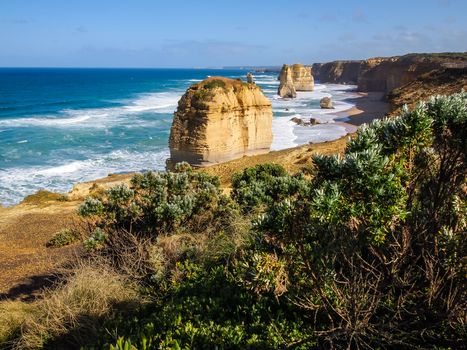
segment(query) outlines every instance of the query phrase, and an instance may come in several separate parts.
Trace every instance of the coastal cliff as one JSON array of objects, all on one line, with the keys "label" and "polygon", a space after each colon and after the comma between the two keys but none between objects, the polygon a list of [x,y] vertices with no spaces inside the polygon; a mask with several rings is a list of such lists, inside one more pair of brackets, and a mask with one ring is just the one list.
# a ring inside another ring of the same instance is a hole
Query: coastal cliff
[{"label": "coastal cliff", "polygon": [[326,63],[316,63],[312,66],[315,77],[324,83],[354,84],[358,85],[358,90],[363,92],[374,91],[378,91],[388,93],[392,90],[400,87],[416,79],[422,75],[442,68],[461,66],[467,63],[467,53],[440,53],[438,54],[410,54],[402,56],[386,57],[378,57],[360,61],[337,61]]},{"label": "coastal cliff", "polygon": [[392,90],[388,95],[388,100],[391,108],[390,115],[397,115],[401,114],[403,105],[408,105],[410,109],[415,106],[418,102],[428,100],[431,96],[438,95],[449,95],[463,91],[467,91],[467,65],[464,67],[451,67],[439,69],[425,74],[406,84],[399,88]]},{"label": "coastal cliff", "polygon": [[185,161],[195,166],[205,166],[249,155],[268,152],[272,141],[272,109],[270,101],[265,97],[258,86],[240,81],[221,77],[212,77],[190,87],[179,101],[178,108],[175,113],[169,139],[170,153],[170,161],[173,165],[178,162]]},{"label": "coastal cliff", "polygon": [[334,62],[322,63],[317,63],[313,64],[312,68],[314,76],[316,79],[323,83],[347,84],[351,84],[356,85],[358,81],[362,61],[332,61]]}]

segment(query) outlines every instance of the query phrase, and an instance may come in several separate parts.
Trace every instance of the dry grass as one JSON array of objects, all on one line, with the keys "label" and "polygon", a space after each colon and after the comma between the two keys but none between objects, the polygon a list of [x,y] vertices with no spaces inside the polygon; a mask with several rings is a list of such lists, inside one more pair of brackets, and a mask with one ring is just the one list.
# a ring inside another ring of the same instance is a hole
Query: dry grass
[{"label": "dry grass", "polygon": [[34,314],[38,312],[37,306],[33,304],[29,304],[24,302],[18,301],[10,301],[9,300],[0,302],[0,345],[5,343],[19,333],[20,328],[27,318]]},{"label": "dry grass", "polygon": [[68,197],[64,194],[56,193],[44,190],[39,190],[39,191],[35,193],[24,198],[24,200],[20,203],[25,204],[27,204],[41,206],[47,205],[49,202],[60,201],[68,201]]},{"label": "dry grass", "polygon": [[134,286],[125,278],[101,263],[81,263],[58,287],[44,291],[41,299],[32,304],[17,302],[7,302],[2,305],[3,315],[0,319],[0,330],[4,338],[14,336],[10,342],[9,347],[13,349],[40,349],[50,340],[64,337],[62,341],[69,344],[83,344],[99,331],[103,318],[109,318],[117,309],[122,310],[141,302]]}]

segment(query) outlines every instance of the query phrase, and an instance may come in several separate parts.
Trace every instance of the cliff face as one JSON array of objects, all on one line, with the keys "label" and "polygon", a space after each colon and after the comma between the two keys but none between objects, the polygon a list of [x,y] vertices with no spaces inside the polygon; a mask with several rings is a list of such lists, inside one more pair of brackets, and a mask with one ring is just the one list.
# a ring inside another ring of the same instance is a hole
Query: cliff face
[{"label": "cliff face", "polygon": [[284,64],[282,68],[279,76],[280,84],[278,90],[278,94],[280,97],[291,98],[295,98],[296,96],[296,91],[293,79],[292,71],[291,67],[286,64]]},{"label": "cliff face", "polygon": [[402,56],[372,58],[361,61],[337,61],[321,64],[313,64],[313,70],[316,78],[325,83],[358,84],[358,91],[379,91],[387,93],[412,81],[422,75],[435,70],[467,63],[467,53],[445,53],[443,54],[410,54]]},{"label": "cliff face", "polygon": [[401,113],[403,105],[407,104],[411,108],[419,102],[428,100],[430,96],[439,95],[449,95],[463,91],[467,91],[467,64],[464,68],[458,67],[443,68],[427,73],[400,87],[391,91],[387,97],[391,107],[390,115],[397,115]]},{"label": "cliff face", "polygon": [[454,63],[461,59],[461,56],[449,55],[412,54],[399,57],[381,58],[370,59],[363,62],[360,76],[358,82],[358,89],[361,91],[378,91],[389,92],[394,89],[402,86],[412,81],[421,75]]},{"label": "cliff face", "polygon": [[270,101],[264,96],[260,88],[255,85],[221,77],[212,77],[190,87],[182,97],[175,112],[169,140],[171,163],[186,161],[195,166],[204,166],[226,161],[248,155],[268,152],[272,141],[272,109]]},{"label": "cliff face", "polygon": [[311,67],[306,67],[300,64],[295,64],[291,66],[292,74],[292,78],[294,86],[296,91],[313,91],[314,87],[314,80]]},{"label": "cliff face", "polygon": [[321,63],[316,63],[312,66],[314,77],[318,80],[323,83],[348,84],[356,85],[358,81],[358,77],[360,72],[361,61],[333,61],[335,62]]}]

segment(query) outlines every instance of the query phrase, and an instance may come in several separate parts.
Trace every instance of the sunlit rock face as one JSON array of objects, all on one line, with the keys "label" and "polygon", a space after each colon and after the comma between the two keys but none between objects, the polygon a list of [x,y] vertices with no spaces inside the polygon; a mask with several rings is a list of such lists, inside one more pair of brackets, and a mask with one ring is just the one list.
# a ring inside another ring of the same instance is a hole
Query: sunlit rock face
[{"label": "sunlit rock face", "polygon": [[281,70],[279,77],[280,84],[278,90],[278,94],[280,97],[287,98],[295,98],[296,96],[296,91],[293,79],[292,70],[290,66],[286,64],[284,64]]},{"label": "sunlit rock face", "polygon": [[300,64],[295,64],[291,66],[292,76],[293,83],[296,91],[314,91],[314,80],[311,67],[307,67]]},{"label": "sunlit rock face", "polygon": [[190,87],[179,101],[177,111],[175,112],[169,140],[170,152],[170,157],[169,165],[184,161],[196,166],[206,166],[249,155],[264,153],[269,151],[272,141],[272,109],[271,104],[256,84],[220,77],[212,77]]}]

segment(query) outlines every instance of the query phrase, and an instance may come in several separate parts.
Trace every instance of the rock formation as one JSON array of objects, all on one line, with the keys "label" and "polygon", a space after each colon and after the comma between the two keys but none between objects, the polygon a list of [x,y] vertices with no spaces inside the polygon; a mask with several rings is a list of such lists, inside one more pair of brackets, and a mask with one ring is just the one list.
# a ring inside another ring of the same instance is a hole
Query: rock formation
[{"label": "rock formation", "polygon": [[320,108],[325,109],[331,109],[335,108],[333,106],[332,99],[329,97],[323,97],[320,101]]},{"label": "rock formation", "polygon": [[402,111],[402,107],[407,104],[411,108],[415,106],[418,102],[428,100],[430,96],[439,95],[449,95],[463,91],[467,91],[467,64],[464,66],[461,65],[444,68],[427,73],[408,83],[399,88],[393,90],[389,93],[388,98],[391,110],[389,115],[399,115]]},{"label": "rock formation", "polygon": [[248,155],[268,152],[272,141],[272,109],[270,101],[264,96],[260,88],[254,84],[249,84],[239,81],[221,77],[212,77],[190,87],[179,101],[177,111],[175,112],[169,140],[170,152],[170,158],[169,163],[173,164],[184,161],[196,166],[205,166]]},{"label": "rock formation", "polygon": [[291,67],[286,64],[284,64],[281,71],[279,76],[280,84],[278,90],[278,94],[280,97],[291,98],[295,98],[296,96],[296,91],[292,75],[292,71]]},{"label": "rock formation", "polygon": [[358,91],[379,91],[387,93],[394,89],[402,86],[414,80],[420,76],[438,69],[461,65],[467,63],[467,53],[444,53],[442,54],[410,54],[402,56],[372,58],[361,61],[337,61],[321,64],[313,64],[313,72],[316,78],[322,83],[358,84]]},{"label": "rock formation", "polygon": [[307,67],[300,64],[295,64],[291,66],[293,83],[296,91],[314,91],[314,80],[311,67]]},{"label": "rock formation", "polygon": [[321,63],[317,63],[313,64],[312,68],[314,77],[322,83],[349,84],[355,85],[358,83],[358,79],[360,72],[362,61],[333,61],[335,62]]},{"label": "rock formation", "polygon": [[311,126],[316,125],[321,123],[315,118],[311,117],[308,122],[302,119],[297,117],[294,117],[291,119],[290,120],[300,126]]}]

